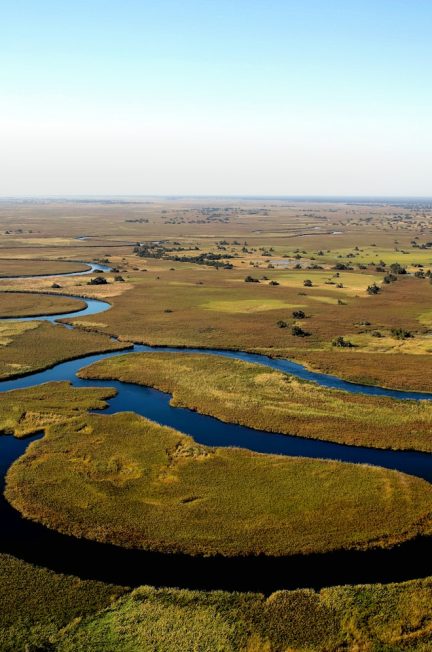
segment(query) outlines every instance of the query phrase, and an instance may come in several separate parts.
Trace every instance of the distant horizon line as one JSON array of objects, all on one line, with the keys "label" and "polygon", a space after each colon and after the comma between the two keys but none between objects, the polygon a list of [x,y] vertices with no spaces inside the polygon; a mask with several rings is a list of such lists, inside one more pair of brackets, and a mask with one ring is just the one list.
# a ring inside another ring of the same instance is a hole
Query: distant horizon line
[{"label": "distant horizon line", "polygon": [[404,200],[425,200],[432,201],[432,195],[400,195],[350,194],[346,195],[338,194],[295,194],[291,195],[277,194],[223,194],[219,193],[213,194],[173,193],[160,194],[156,193],[152,194],[137,194],[133,193],[111,194],[98,193],[92,194],[74,194],[22,194],[0,195],[0,201],[26,199],[26,200],[37,199],[98,199],[153,198],[170,200],[175,199],[256,199],[305,200],[371,200],[375,201]]}]

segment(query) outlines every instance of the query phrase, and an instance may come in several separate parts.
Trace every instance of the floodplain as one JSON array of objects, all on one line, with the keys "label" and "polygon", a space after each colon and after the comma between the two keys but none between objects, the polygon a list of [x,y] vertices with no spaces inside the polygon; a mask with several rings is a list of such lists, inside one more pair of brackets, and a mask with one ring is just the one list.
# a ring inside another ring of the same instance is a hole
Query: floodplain
[{"label": "floodplain", "polygon": [[[134,343],[185,348],[185,353],[156,352],[105,358],[80,372],[95,388],[78,389],[60,381],[0,394],[0,426],[4,434],[19,437],[44,432],[6,471],[6,498],[24,516],[55,530],[122,546],[199,555],[279,555],[359,548],[391,548],[408,539],[430,535],[431,489],[428,481],[380,467],[204,446],[182,433],[127,412],[104,416],[103,409],[114,393],[97,385],[99,378],[153,387],[173,395],[172,404],[260,430],[380,449],[431,451],[431,408],[428,400],[407,401],[329,389],[264,367],[205,354],[205,348],[245,351],[298,362],[313,370],[363,384],[432,394],[432,284],[432,206],[426,202],[324,202],[263,199],[146,198],[117,202],[79,202],[55,200],[0,204],[0,316],[9,320],[0,322],[0,376],[9,380],[95,353],[116,352]],[[425,578],[403,582],[282,591],[272,594],[180,590],[172,586],[135,589],[55,572],[0,553],[1,649],[99,650],[108,639],[111,650],[179,650],[231,650],[282,652],[288,650],[428,650],[432,645],[431,579]],[[109,302],[109,308],[97,314],[79,315],[87,297]],[[12,320],[18,318],[69,313],[57,323]],[[96,265],[88,275],[65,275],[88,270],[88,264]],[[187,354],[187,347],[204,349],[200,354]],[[29,582],[34,588],[33,596],[25,593]]]}]

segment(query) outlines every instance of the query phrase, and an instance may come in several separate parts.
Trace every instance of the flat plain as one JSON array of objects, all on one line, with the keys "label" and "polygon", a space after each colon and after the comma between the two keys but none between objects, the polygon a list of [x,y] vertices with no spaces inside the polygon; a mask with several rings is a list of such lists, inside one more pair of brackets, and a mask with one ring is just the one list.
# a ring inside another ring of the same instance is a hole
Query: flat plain
[{"label": "flat plain", "polygon": [[[259,429],[370,447],[431,451],[430,405],[331,390],[259,366],[204,354],[210,348],[240,350],[294,360],[313,370],[370,385],[432,393],[432,283],[432,207],[426,202],[320,202],[284,199],[150,199],[90,202],[46,201],[0,203],[0,315],[12,317],[68,312],[81,306],[86,297],[107,300],[111,309],[94,315],[69,317],[73,329],[44,322],[3,321],[0,325],[0,375],[4,380],[51,367],[58,362],[137,343],[202,348],[201,354],[157,352],[106,359],[80,373],[89,381],[106,378],[109,386],[78,389],[62,382],[0,394],[1,431],[22,437],[43,429],[44,437],[33,444],[8,470],[6,496],[22,514],[60,531],[122,545],[201,554],[286,554],[351,548],[387,547],[430,530],[430,484],[424,480],[377,467],[198,446],[190,437],[129,413],[94,415],[112,396],[110,378],[150,386],[172,394],[172,404]],[[245,652],[429,650],[432,643],[431,579],[414,579],[410,582],[283,591],[271,595],[126,587],[63,575],[0,553],[1,620],[0,647],[5,650],[30,649],[87,650],[136,650],[241,650]],[[80,276],[61,276],[61,272],[84,271],[87,263],[107,264],[113,271]]]}]

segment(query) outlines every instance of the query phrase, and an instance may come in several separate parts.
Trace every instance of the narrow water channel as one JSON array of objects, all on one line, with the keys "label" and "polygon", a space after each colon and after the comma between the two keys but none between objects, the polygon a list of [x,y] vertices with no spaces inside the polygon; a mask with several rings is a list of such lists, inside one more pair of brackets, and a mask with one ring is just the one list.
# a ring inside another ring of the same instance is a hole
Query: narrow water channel
[{"label": "narrow water channel", "polygon": [[[66,536],[24,518],[8,504],[2,494],[0,498],[0,550],[56,571],[133,586],[144,584],[210,589],[274,591],[279,588],[318,587],[344,583],[400,581],[432,574],[432,538],[421,537],[389,550],[353,551],[274,558],[264,556],[232,558],[215,557],[209,558],[143,552]],[[324,441],[271,433],[223,422],[184,408],[174,408],[169,405],[170,396],[157,390],[119,381],[84,380],[75,377],[78,370],[98,360],[124,354],[120,351],[86,356],[80,359],[61,363],[50,369],[0,383],[0,391],[29,387],[52,381],[68,381],[78,387],[115,387],[117,395],[111,399],[105,413],[131,411],[190,435],[198,442],[210,446],[236,446],[259,452],[373,464],[411,474],[432,482],[432,455],[411,451],[392,451],[336,444]],[[163,350],[186,355],[197,352],[234,358],[264,365],[325,386],[352,392],[412,400],[432,400],[432,394],[400,391],[349,383],[336,377],[309,371],[297,363],[244,352],[135,345],[132,354]],[[39,434],[26,440],[18,440],[10,436],[0,437],[0,482],[4,483],[5,474],[12,463],[22,455],[29,442],[43,435]],[[109,309],[107,302],[86,299],[87,307],[79,312],[21,319],[54,321],[63,318],[94,314]]]}]

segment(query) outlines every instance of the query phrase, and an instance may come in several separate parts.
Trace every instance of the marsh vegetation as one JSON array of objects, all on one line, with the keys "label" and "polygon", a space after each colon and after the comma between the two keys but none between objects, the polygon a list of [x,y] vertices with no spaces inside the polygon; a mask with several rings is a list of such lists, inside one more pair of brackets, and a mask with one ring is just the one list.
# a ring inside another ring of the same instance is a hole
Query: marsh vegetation
[{"label": "marsh vegetation", "polygon": [[[108,298],[113,307],[101,316],[75,317],[75,330],[40,322],[5,322],[0,325],[0,375],[5,378],[45,368],[59,361],[123,346],[109,338],[155,344],[239,349],[292,358],[313,368],[359,382],[412,390],[432,391],[431,339],[431,207],[423,202],[373,205],[219,200],[180,200],[142,203],[106,201],[0,205],[1,276],[28,275],[84,270],[83,259],[111,264],[113,273],[53,279],[0,279],[2,316],[69,311],[78,300],[17,294],[22,291],[52,292]],[[0,395],[0,428],[19,437],[42,428],[47,432],[9,471],[7,495],[24,513],[62,531],[117,543],[209,554],[265,551],[270,554],[392,544],[430,529],[430,486],[424,481],[381,469],[318,460],[292,459],[200,446],[180,433],[129,414],[107,416],[87,414],[111,396],[107,388],[81,391],[62,383]],[[64,576],[0,555],[1,618],[0,647],[5,650],[31,649],[98,650],[109,645],[112,650],[208,650],[285,652],[291,650],[429,650],[431,646],[431,588],[429,579],[397,584],[330,588],[320,591],[282,591],[267,597],[255,594],[122,588]],[[173,394],[173,405],[184,405],[229,422],[358,445],[430,451],[430,406],[327,390],[257,366],[204,356],[157,353],[102,362],[84,373],[154,386]],[[100,276],[108,283],[87,285],[87,281]],[[353,346],[332,346],[336,340]]]}]

